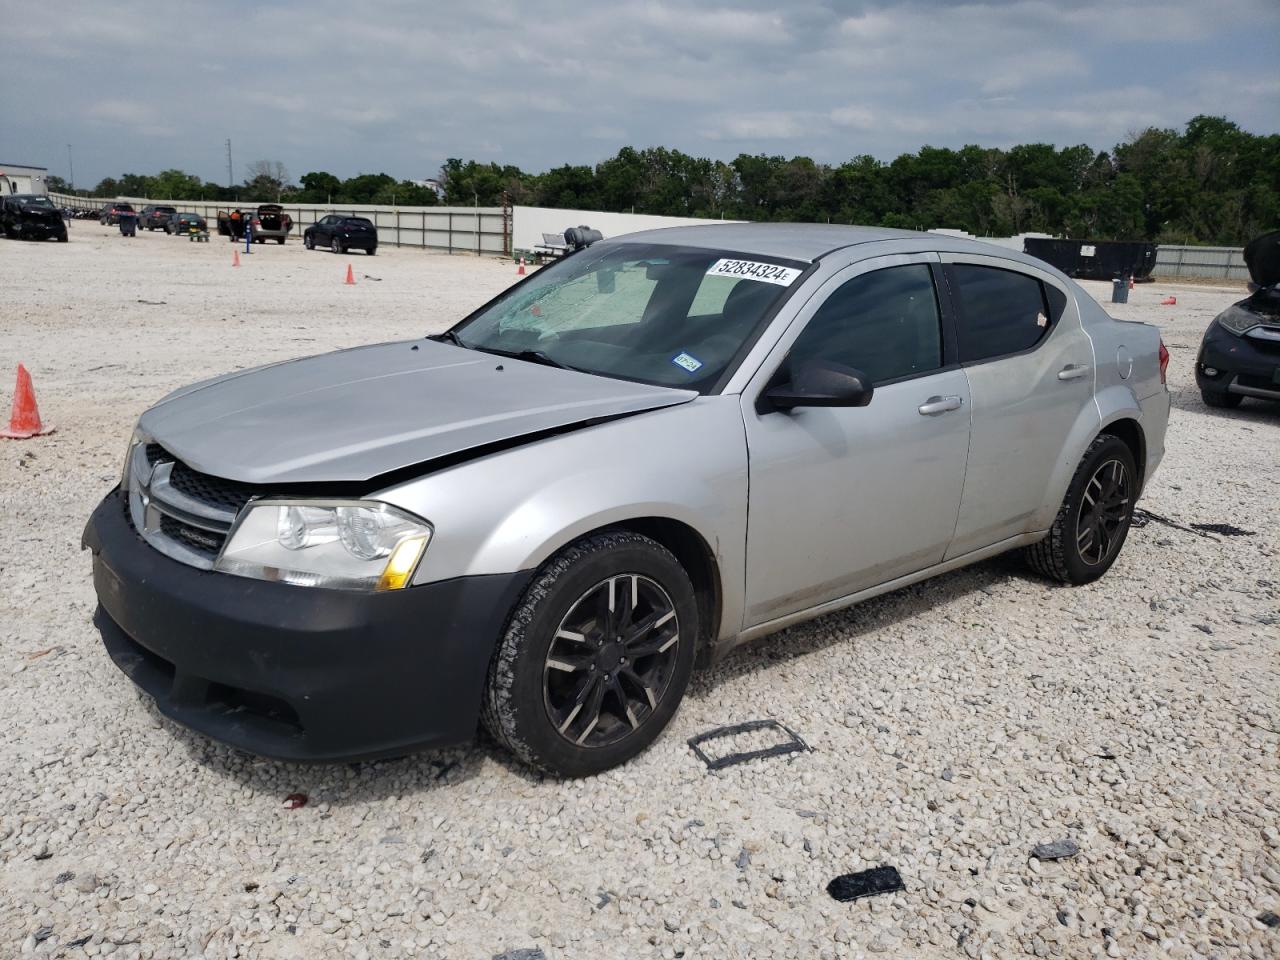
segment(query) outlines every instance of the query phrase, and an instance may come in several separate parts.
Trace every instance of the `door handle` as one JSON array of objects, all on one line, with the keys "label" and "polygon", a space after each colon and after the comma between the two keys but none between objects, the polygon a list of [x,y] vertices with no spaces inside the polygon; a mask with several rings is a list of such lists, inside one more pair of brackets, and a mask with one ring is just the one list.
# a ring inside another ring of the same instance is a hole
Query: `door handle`
[{"label": "door handle", "polygon": [[959,409],[963,402],[961,396],[934,396],[929,398],[917,409],[922,416],[935,416],[950,411]]},{"label": "door handle", "polygon": [[1069,381],[1083,378],[1089,375],[1091,367],[1085,364],[1068,364],[1057,374],[1057,378],[1061,381]]}]

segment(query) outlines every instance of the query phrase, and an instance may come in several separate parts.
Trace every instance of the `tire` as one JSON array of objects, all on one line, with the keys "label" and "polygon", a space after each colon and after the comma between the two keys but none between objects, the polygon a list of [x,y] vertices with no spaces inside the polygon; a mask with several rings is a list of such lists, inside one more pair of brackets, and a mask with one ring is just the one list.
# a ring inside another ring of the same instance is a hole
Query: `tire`
[{"label": "tire", "polygon": [[369,256],[374,256],[376,253],[376,245],[375,247],[371,247],[366,250],[366,254]]},{"label": "tire", "polygon": [[304,248],[308,250],[314,250],[314,242],[313,237],[309,234],[305,234],[303,240]]},{"label": "tire", "polygon": [[[698,607],[691,579],[673,555],[654,540],[625,530],[592,535],[567,547],[541,567],[516,607],[491,661],[482,713],[483,724],[497,741],[525,763],[564,777],[593,775],[626,762],[647,748],[669,723],[685,693],[692,670],[699,634]],[[598,627],[609,615],[604,604],[612,596],[622,625],[638,631],[629,641],[604,642],[618,627]]]},{"label": "tire", "polygon": [[338,238],[334,237],[331,241],[330,246],[331,251],[335,254],[341,254],[345,252],[342,248],[342,246]]},{"label": "tire", "polygon": [[1087,584],[1101,577],[1112,565],[1122,548],[1130,527],[1137,491],[1138,477],[1133,455],[1127,444],[1111,434],[1100,434],[1086,451],[1076,471],[1050,532],[1046,538],[1026,548],[1023,554],[1031,568],[1046,578],[1073,585]]},{"label": "tire", "polygon": [[64,233],[62,235],[58,236],[57,240],[61,243],[66,243],[69,239],[68,234]]},{"label": "tire", "polygon": [[278,237],[280,238],[276,238],[276,242],[280,245],[284,245],[285,241],[285,237]]},{"label": "tire", "polygon": [[1201,390],[1202,399],[1206,406],[1217,409],[1235,409],[1239,407],[1244,399],[1242,395],[1225,392]]}]

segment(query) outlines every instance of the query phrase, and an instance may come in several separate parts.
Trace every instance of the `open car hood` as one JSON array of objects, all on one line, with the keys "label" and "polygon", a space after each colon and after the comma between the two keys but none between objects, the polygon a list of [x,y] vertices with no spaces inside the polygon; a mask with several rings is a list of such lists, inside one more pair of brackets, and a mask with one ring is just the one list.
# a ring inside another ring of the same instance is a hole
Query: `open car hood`
[{"label": "open car hood", "polygon": [[1274,231],[1255,238],[1248,243],[1244,249],[1244,258],[1252,280],[1258,287],[1269,287],[1280,283],[1280,231]]},{"label": "open car hood", "polygon": [[192,468],[222,478],[261,484],[362,481],[403,468],[487,446],[605,419],[688,402],[696,392],[633,383],[506,358],[427,340],[360,347],[236,373],[178,390],[144,413],[139,428]]}]

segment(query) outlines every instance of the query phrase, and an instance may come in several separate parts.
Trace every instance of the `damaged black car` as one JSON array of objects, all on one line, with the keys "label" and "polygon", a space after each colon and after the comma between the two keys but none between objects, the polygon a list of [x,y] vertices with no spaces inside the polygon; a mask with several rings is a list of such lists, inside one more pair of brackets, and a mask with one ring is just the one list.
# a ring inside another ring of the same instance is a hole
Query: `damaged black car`
[{"label": "damaged black car", "polygon": [[14,239],[55,239],[61,242],[68,242],[67,228],[60,211],[46,195],[15,194],[4,198],[0,206],[0,228],[7,237]]},{"label": "damaged black car", "polygon": [[1196,362],[1196,382],[1206,406],[1217,408],[1237,408],[1246,397],[1280,402],[1280,231],[1274,231],[1256,238],[1245,247],[1244,256],[1251,275],[1250,296],[1232,305],[1218,315],[1205,332]]}]

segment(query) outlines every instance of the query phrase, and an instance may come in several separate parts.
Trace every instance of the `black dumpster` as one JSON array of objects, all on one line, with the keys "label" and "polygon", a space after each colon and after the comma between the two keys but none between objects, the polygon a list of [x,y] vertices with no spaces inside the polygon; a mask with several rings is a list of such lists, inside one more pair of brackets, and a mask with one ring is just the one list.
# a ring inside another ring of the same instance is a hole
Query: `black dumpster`
[{"label": "black dumpster", "polygon": [[135,237],[138,223],[138,214],[132,211],[121,211],[118,216],[118,224],[121,235],[131,237]]},{"label": "black dumpster", "polygon": [[1045,261],[1073,278],[1097,280],[1110,280],[1120,277],[1131,277],[1138,281],[1148,279],[1155,265],[1157,244],[1139,242],[1047,239],[1043,238],[1026,238],[1024,242],[1024,252]]}]

